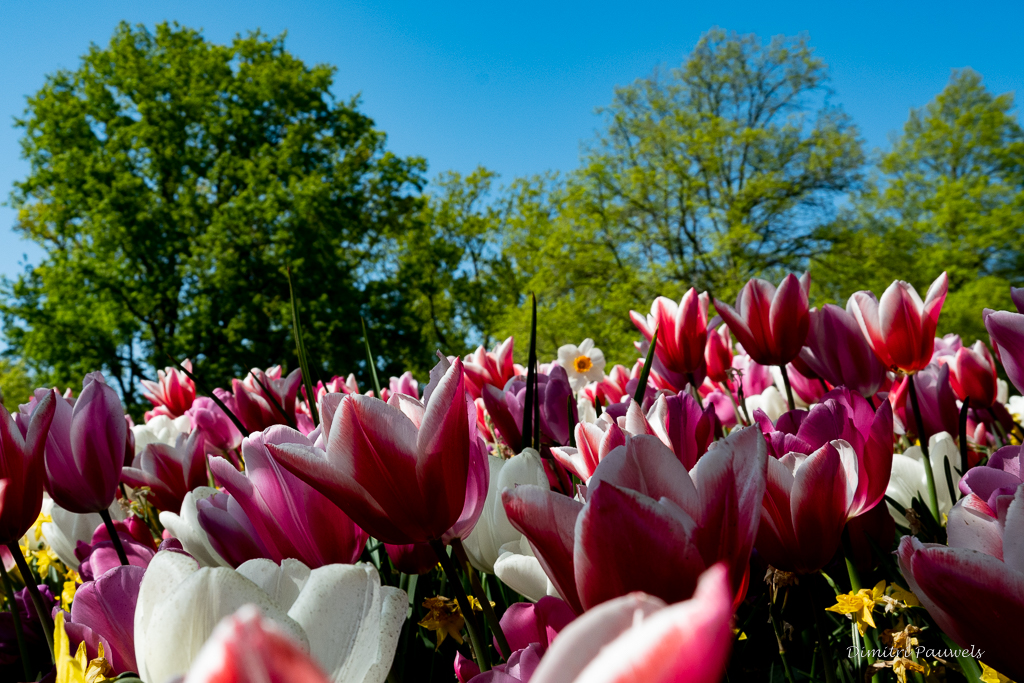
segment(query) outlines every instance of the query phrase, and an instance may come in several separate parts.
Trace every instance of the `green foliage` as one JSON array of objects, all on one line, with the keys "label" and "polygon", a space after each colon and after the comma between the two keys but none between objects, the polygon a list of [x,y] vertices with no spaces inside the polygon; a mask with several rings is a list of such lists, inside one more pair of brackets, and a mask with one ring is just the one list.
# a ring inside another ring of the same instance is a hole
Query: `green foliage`
[{"label": "green foliage", "polygon": [[940,332],[959,332],[967,343],[987,338],[981,316],[982,308],[1011,308],[1009,286],[1021,284],[1020,268],[1024,263],[1024,253],[1019,246],[1024,235],[1024,134],[1014,114],[1012,94],[994,95],[985,88],[979,75],[971,70],[955,71],[945,89],[928,105],[912,112],[901,136],[894,141],[893,150],[879,158],[878,172],[834,223],[819,234],[831,242],[830,252],[816,260],[811,270],[825,298],[842,301],[857,289],[869,289],[879,295],[895,278],[912,282],[922,294],[943,269],[949,272],[950,290],[940,321]]},{"label": "green foliage", "polygon": [[14,362],[5,358],[0,358],[0,400],[9,412],[17,412],[19,404],[27,403],[30,399],[34,388],[33,379],[28,372],[24,364],[20,362]]},{"label": "green foliage", "polygon": [[35,372],[72,386],[88,371],[102,369],[117,382],[127,403],[135,401],[137,380],[174,358],[193,357],[200,375],[212,386],[268,362],[293,360],[286,267],[291,266],[306,328],[306,345],[319,373],[355,371],[361,351],[360,314],[378,331],[374,347],[397,368],[413,347],[422,355],[421,340],[386,333],[398,303],[380,295],[393,275],[389,254],[420,210],[423,160],[399,158],[385,150],[385,136],[350,102],[335,102],[330,92],[334,68],[322,65],[308,67],[285,50],[283,40],[253,33],[226,46],[210,44],[197,31],[163,24],[154,31],[121,24],[106,48],[93,46],[75,71],[57,71],[27,103],[22,146],[32,170],[11,195],[19,217],[16,229],[45,248],[46,259],[14,282],[7,282],[2,314],[9,354],[26,358]]}]

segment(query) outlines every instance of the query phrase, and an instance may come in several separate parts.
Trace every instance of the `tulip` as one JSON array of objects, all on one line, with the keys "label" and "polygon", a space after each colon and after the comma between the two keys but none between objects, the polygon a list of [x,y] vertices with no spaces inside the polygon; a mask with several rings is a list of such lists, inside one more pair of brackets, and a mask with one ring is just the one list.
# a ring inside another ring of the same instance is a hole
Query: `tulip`
[{"label": "tulip", "polygon": [[833,304],[826,304],[820,309],[811,309],[808,335],[799,357],[817,374],[833,386],[844,386],[866,397],[874,395],[884,383],[886,368],[872,350],[862,333],[850,306],[845,310]]},{"label": "tulip", "polygon": [[[210,397],[198,397],[186,414],[189,418],[192,431],[202,430],[204,435],[205,449],[206,453],[226,456],[240,448],[242,435],[232,421]],[[214,393],[231,409],[234,404],[234,398],[222,389],[215,389]]]},{"label": "tulip", "polygon": [[330,683],[318,663],[310,657],[299,641],[295,640],[269,620],[262,618],[259,609],[246,605],[219,623],[197,656],[183,683],[249,683],[253,681],[264,683],[286,683],[296,680],[312,683]]},{"label": "tulip", "polygon": [[721,564],[704,571],[692,599],[670,606],[656,597],[639,593],[632,593],[598,606],[566,627],[552,645],[530,679],[531,683],[672,683],[678,681],[693,683],[716,683],[721,680],[727,666],[732,642],[732,594],[728,569]]},{"label": "tulip", "polygon": [[[41,524],[41,532],[46,542],[62,562],[71,569],[78,570],[80,563],[75,553],[79,542],[92,543],[98,528],[104,526],[104,522],[98,513],[76,514],[64,509],[48,498],[44,503],[42,512],[50,516],[52,521]],[[107,510],[115,524],[125,519],[126,514],[119,503],[114,502]]]},{"label": "tulip", "polygon": [[179,513],[182,501],[188,492],[207,483],[207,477],[203,451],[204,439],[202,432],[197,431],[186,437],[180,434],[174,446],[158,443],[151,443],[145,446],[140,454],[135,457],[131,467],[122,468],[121,478],[124,483],[136,488],[145,486],[150,488],[148,498],[158,510]]},{"label": "tulip", "polygon": [[475,421],[469,418],[474,408],[467,398],[461,360],[454,360],[424,403],[397,393],[386,404],[378,399],[354,395],[345,395],[329,425],[325,419],[326,452],[299,444],[267,445],[276,460],[341,508],[360,527],[383,542],[399,545],[440,539],[459,519],[465,506],[472,451],[476,444]]},{"label": "tulip", "polygon": [[903,281],[894,281],[883,294],[881,300],[876,299],[873,293],[866,291],[855,292],[850,298],[847,308],[855,317],[862,332],[872,349],[887,369],[913,373],[923,369],[931,362],[938,319],[948,290],[948,277],[944,271],[931,285],[923,302],[913,286]]},{"label": "tulip", "polygon": [[[890,510],[896,522],[907,527],[911,526],[904,515],[907,509],[912,509],[912,500],[919,496],[923,502],[928,503],[928,485],[925,470],[925,461],[920,446],[913,446],[901,454],[895,454],[893,458],[891,476],[885,495],[898,503],[898,508],[890,504]],[[937,482],[936,491],[939,515],[948,514],[954,503],[949,488],[945,483],[944,462],[949,461],[953,485],[957,486],[960,480],[959,471],[961,467],[960,450],[948,433],[942,432],[929,437],[930,462],[934,481]]]},{"label": "tulip", "polygon": [[[222,557],[211,542],[210,536],[199,521],[199,503],[207,499],[219,495],[218,489],[202,486],[190,492],[183,499],[179,514],[166,511],[160,513],[159,520],[171,537],[178,540],[185,551],[192,556],[204,567],[233,566]],[[248,547],[259,542],[243,535],[242,541],[235,543],[236,547]],[[221,531],[225,524],[210,527]],[[209,512],[203,517],[209,518]]]},{"label": "tulip", "polygon": [[83,381],[83,390],[73,409],[66,401],[56,399],[54,414],[46,442],[44,459],[47,479],[47,491],[57,505],[72,512],[84,514],[105,511],[115,499],[118,484],[124,463],[127,428],[119,397],[105,382],[99,373],[90,373]]},{"label": "tulip", "polygon": [[657,297],[651,306],[651,312],[646,317],[635,311],[630,311],[631,320],[649,343],[657,330],[658,338],[655,352],[664,367],[674,373],[686,375],[696,372],[704,365],[704,356],[708,333],[707,329],[709,297],[706,292],[699,294],[691,287],[678,304],[665,297]]},{"label": "tulip", "polygon": [[70,628],[72,624],[87,628],[103,641],[105,656],[116,674],[137,670],[134,631],[134,614],[145,570],[137,566],[116,566],[95,580],[86,582],[76,591],[69,620],[64,619],[73,649],[84,639],[82,630]]},{"label": "tulip", "polygon": [[748,399],[761,394],[774,386],[774,379],[769,367],[755,362],[748,354],[736,354],[733,358],[733,368],[740,380],[739,384],[744,397]]},{"label": "tulip", "polygon": [[[30,660],[36,662],[49,661],[50,653],[44,634],[44,626],[31,602],[28,587],[15,592],[13,605],[8,604],[8,611],[0,612],[0,671],[3,671],[3,665],[17,662],[21,656],[15,629],[13,610],[17,610]],[[44,604],[53,606],[56,601],[47,586],[43,585],[38,587]],[[0,554],[9,552],[6,547],[0,546]],[[13,568],[13,557],[10,562]],[[11,566],[6,569],[11,572]]]},{"label": "tulip", "polygon": [[[189,415],[186,414],[172,419],[164,415],[157,415],[153,417],[143,425],[131,425],[129,432],[134,442],[133,456],[139,454],[148,444],[157,443],[175,446],[179,436],[183,434],[186,438],[193,429]],[[207,398],[201,398],[196,401],[211,401]]]},{"label": "tulip", "polygon": [[334,563],[353,563],[359,558],[368,536],[340,509],[321,493],[284,468],[270,454],[266,444],[296,443],[312,449],[314,443],[299,432],[286,426],[276,425],[264,431],[251,434],[242,441],[242,451],[246,466],[244,474],[222,458],[210,457],[210,468],[216,480],[239,504],[269,553],[268,557],[276,562],[289,558],[298,559],[312,568]]},{"label": "tulip", "polygon": [[631,378],[631,373],[629,369],[622,365],[616,364],[612,369],[596,386],[596,398],[600,401],[602,405],[607,405],[621,402],[628,393],[626,387]]},{"label": "tulip", "polygon": [[985,344],[979,340],[971,348],[960,348],[950,364],[950,380],[953,390],[961,401],[970,398],[971,406],[977,408],[989,408],[996,400],[998,388],[995,363]]},{"label": "tulip", "polygon": [[484,386],[492,386],[498,389],[503,389],[506,385],[516,374],[516,367],[513,362],[513,350],[514,340],[511,336],[506,339],[491,352],[486,352],[483,346],[479,346],[473,354],[464,357],[464,367],[467,383],[467,390],[474,399],[481,398]]},{"label": "tulip", "polygon": [[[195,383],[184,372],[174,367],[169,367],[157,371],[158,378],[156,382],[142,379],[141,383],[146,391],[142,391],[142,396],[153,404],[154,409],[146,412],[143,418],[148,422],[153,416],[162,415],[171,418],[176,418],[183,415],[191,407],[196,395]],[[187,359],[181,363],[187,371],[192,372],[192,362]]]},{"label": "tulip", "polygon": [[[799,363],[810,375],[806,375],[797,367],[798,363],[794,362],[787,365],[785,369],[786,377],[790,380],[791,388],[795,398],[795,406],[800,407],[807,407],[818,402],[828,389],[818,377],[803,363]],[[785,384],[781,368],[772,368],[778,371],[778,377],[776,384]],[[773,377],[777,374],[773,370]],[[799,356],[795,360],[799,362]]]},{"label": "tulip", "polygon": [[399,377],[390,377],[389,382],[389,387],[382,389],[382,396],[380,397],[383,401],[387,402],[392,395],[401,394],[409,396],[415,399],[420,399],[418,382],[414,378],[411,371],[407,371]]},{"label": "tulip", "polygon": [[266,618],[311,655],[332,681],[355,681],[361,683],[382,683],[388,674],[408,605],[408,597],[403,590],[380,586],[378,573],[371,565],[328,565],[312,570],[297,560],[286,560],[280,565],[262,559],[244,563],[236,570],[224,568],[201,568],[193,558],[172,552],[161,552],[154,558],[142,582],[135,614],[135,649],[140,677],[147,683],[158,683],[188,671],[217,624],[246,604],[255,605]]},{"label": "tulip", "polygon": [[630,405],[625,422],[625,431],[631,435],[651,434],[656,436],[670,448],[688,471],[692,469],[714,440],[716,431],[720,431],[714,407],[710,406],[702,409],[690,394],[679,394],[672,396],[659,396],[645,417],[635,402]]},{"label": "tulip", "polygon": [[55,413],[56,403],[61,400],[48,392],[37,407],[30,421],[24,438],[9,412],[0,404],[0,545],[16,544],[34,523],[42,507],[45,482],[43,453],[49,428]]},{"label": "tulip", "polygon": [[1024,314],[1004,311],[992,311],[986,308],[983,313],[984,320],[996,356],[1002,364],[1011,383],[1024,394],[1024,335]]},{"label": "tulip", "polygon": [[1024,561],[1020,541],[1024,536],[1024,486],[1019,485],[1011,492],[998,497],[997,508],[992,508],[979,496],[971,494],[959,501],[950,513],[947,526],[949,545],[924,544],[909,535],[902,539],[897,553],[901,570],[910,587],[939,627],[959,646],[981,652],[982,661],[1008,677],[1018,680],[1024,679],[1024,664],[1020,657],[1019,625],[1024,621]]},{"label": "tulip", "polygon": [[940,364],[950,362],[954,359],[958,351],[964,347],[960,336],[956,334],[951,333],[935,339],[931,362]]},{"label": "tulip", "polygon": [[998,496],[1011,495],[1022,482],[1022,453],[1024,449],[1016,445],[1002,447],[991,455],[984,467],[976,467],[968,470],[958,484],[959,489],[965,497],[973,494],[979,497],[993,510],[999,510]]},{"label": "tulip", "polygon": [[[568,402],[573,392],[564,368],[556,365],[546,375],[542,372],[537,375],[537,393],[539,404],[541,439],[548,444],[563,445],[569,442],[570,428]],[[509,382],[504,391],[488,386],[483,389],[484,404],[500,437],[516,453],[523,448],[524,438],[522,428],[526,388],[525,379],[516,378]]]},{"label": "tulip", "polygon": [[[652,435],[634,437],[608,455],[598,466],[588,486],[586,504],[531,485],[503,491],[503,502],[511,524],[528,538],[534,554],[560,595],[577,613],[635,590],[643,590],[673,603],[691,596],[701,571],[720,560],[727,561],[735,594],[744,592],[749,558],[756,532],[767,457],[766,445],[756,430],[748,427],[714,444],[688,474],[674,453]],[[629,538],[632,553],[624,553],[616,539]]]},{"label": "tulip", "polygon": [[908,405],[909,386],[912,380],[917,393],[924,433],[928,438],[941,432],[958,433],[959,411],[956,401],[956,395],[950,381],[950,365],[940,365],[930,364],[912,379],[908,375],[894,386],[888,397],[906,432],[920,437],[916,417]]},{"label": "tulip", "polygon": [[770,282],[752,278],[741,290],[737,297],[735,309],[715,298],[715,307],[744,350],[753,360],[762,365],[785,365],[798,355],[807,336],[809,324],[808,303],[810,276],[806,273],[798,280],[792,273],[786,276],[777,289]]},{"label": "tulip", "polygon": [[728,326],[723,324],[715,330],[708,333],[704,354],[707,376],[713,383],[724,384],[731,382],[729,371],[733,364],[733,354],[731,338]]},{"label": "tulip", "polygon": [[[616,422],[609,423],[603,419],[599,419],[594,423],[579,422],[574,429],[577,447],[551,447],[551,453],[565,468],[586,483],[590,479],[600,460],[617,447],[625,444],[626,435]],[[533,449],[525,449],[532,452]]]},{"label": "tulip", "polygon": [[[79,540],[74,554],[79,561],[78,571],[84,581],[92,581],[101,576],[111,569],[122,566],[105,525],[101,524],[94,532],[90,544]],[[145,569],[155,554],[155,548],[147,528],[140,529],[150,538],[139,539],[133,536],[124,522],[114,522],[118,537],[129,561],[129,565]]]},{"label": "tulip", "polygon": [[196,512],[199,525],[206,536],[210,545],[229,566],[236,567],[248,560],[260,558],[270,558],[274,553],[262,540],[245,511],[235,498],[229,494],[218,491],[211,495],[196,500]]},{"label": "tulip", "polygon": [[265,371],[253,367],[243,382],[237,379],[232,380],[232,395],[235,403],[234,410],[235,414],[250,432],[261,431],[276,424],[284,424],[295,419],[295,403],[298,389],[302,382],[301,371],[297,369],[285,377],[281,377],[282,371],[280,366],[274,366]]},{"label": "tulip", "polygon": [[384,544],[385,550],[395,569],[403,574],[418,575],[428,573],[438,566],[438,557],[429,543],[414,543],[400,545]]},{"label": "tulip", "polygon": [[495,563],[500,555],[502,546],[508,543],[520,541],[524,536],[510,524],[502,502],[502,491],[522,485],[534,485],[546,489],[550,487],[539,453],[532,449],[525,449],[508,460],[492,456],[487,457],[490,470],[488,490],[483,508],[476,525],[463,542],[470,563],[479,570],[490,573],[495,573]]}]

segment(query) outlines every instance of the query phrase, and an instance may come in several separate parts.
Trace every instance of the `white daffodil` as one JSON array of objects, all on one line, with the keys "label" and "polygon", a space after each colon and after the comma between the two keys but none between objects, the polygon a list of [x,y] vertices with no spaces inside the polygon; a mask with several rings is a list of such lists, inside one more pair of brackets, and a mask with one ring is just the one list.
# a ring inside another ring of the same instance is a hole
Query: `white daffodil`
[{"label": "white daffodil", "polygon": [[197,501],[207,498],[217,493],[217,489],[201,486],[186,494],[182,502],[179,515],[168,511],[161,512],[159,516],[160,522],[172,536],[180,541],[184,550],[192,555],[205,567],[230,567],[229,563],[224,560],[211,544],[206,533],[201,526],[198,518]]},{"label": "white daffodil", "polygon": [[463,542],[471,564],[482,571],[494,573],[494,566],[504,544],[522,539],[523,535],[510,524],[500,496],[503,490],[525,484],[536,485],[548,489],[549,483],[539,453],[530,447],[507,460],[488,455],[490,470],[489,488],[483,509],[476,525]]},{"label": "white daffodil", "polygon": [[[46,542],[66,566],[77,571],[80,563],[74,553],[79,541],[91,544],[94,533],[104,522],[98,513],[82,514],[74,513],[60,507],[47,497],[44,501],[43,513],[50,515],[52,522],[44,522],[41,526],[42,534]],[[109,509],[110,517],[117,522],[126,519],[126,514],[116,499]]]},{"label": "white daffodil", "polygon": [[[890,479],[885,495],[900,503],[901,510],[890,504],[889,508],[896,522],[904,526],[911,526],[903,513],[912,507],[911,502],[916,495],[928,506],[929,497],[923,455],[920,446],[913,446],[901,454],[894,454]],[[942,432],[929,438],[929,454],[935,485],[940,516],[949,514],[954,504],[945,475],[944,461],[948,458],[954,489],[958,486],[960,478],[956,471],[960,468],[960,451],[953,439],[948,433]]]},{"label": "white daffodil", "polygon": [[602,381],[604,374],[604,368],[606,363],[603,352],[595,347],[592,339],[587,338],[578,346],[570,344],[562,346],[558,349],[558,357],[556,362],[565,369],[573,392],[577,392],[590,382]]},{"label": "white daffodil", "polygon": [[141,453],[145,446],[152,443],[159,443],[174,446],[179,435],[187,435],[191,432],[190,418],[186,414],[173,419],[163,415],[156,415],[144,424],[131,426],[135,441],[135,455]]},{"label": "white daffodil", "polygon": [[219,622],[245,605],[255,605],[266,618],[309,653],[326,672],[331,682],[383,683],[390,668],[408,606],[408,595],[400,589],[381,586],[376,569],[366,564],[349,565],[331,564],[312,570],[297,560],[285,560],[280,566],[264,558],[243,563],[237,570],[221,567],[203,568],[191,557],[166,550],[156,555],[147,570],[140,589],[135,615],[135,649],[140,678],[147,683],[159,683],[186,673]]}]

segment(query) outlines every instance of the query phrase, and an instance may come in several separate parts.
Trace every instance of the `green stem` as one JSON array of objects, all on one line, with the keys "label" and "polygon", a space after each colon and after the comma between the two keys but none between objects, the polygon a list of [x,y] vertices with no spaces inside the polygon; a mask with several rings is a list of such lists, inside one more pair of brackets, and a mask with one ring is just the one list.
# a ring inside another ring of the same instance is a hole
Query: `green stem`
[{"label": "green stem", "polygon": [[[851,585],[853,592],[861,590],[862,586],[858,571],[848,556],[845,560]],[[875,663],[876,659],[869,651],[875,650],[876,651],[880,649],[876,641],[873,633],[866,631],[864,635],[864,639],[866,648],[869,652],[867,659],[869,666]],[[879,683],[881,679],[877,673],[872,676],[871,680],[875,683]]]},{"label": "green stem", "polygon": [[778,366],[781,371],[787,396],[788,404],[791,411],[795,409],[795,403],[791,385],[788,375],[788,373],[785,363]]},{"label": "green stem", "polygon": [[815,603],[813,596],[813,589],[809,586],[807,592],[814,618],[818,641],[822,652],[826,683],[835,683],[835,668],[830,647],[829,639],[821,621],[821,617],[818,606]]},{"label": "green stem", "polygon": [[[967,423],[970,400],[969,396],[964,399],[960,413],[959,418],[958,430],[959,434],[961,459],[960,468],[960,472],[966,472],[968,465]],[[951,499],[955,502],[957,497],[954,492]]]},{"label": "green stem", "polygon": [[130,564],[118,533],[109,514],[109,510],[103,508],[99,513],[103,521],[113,546],[118,556],[119,560],[124,567]]},{"label": "green stem", "polygon": [[480,638],[476,627],[471,605],[451,558],[447,552],[444,543],[439,539],[430,541],[430,545],[436,554],[445,574],[448,578],[463,616],[470,641],[478,666],[482,672],[487,671],[491,668],[485,647]]},{"label": "green stem", "polygon": [[0,570],[11,610],[15,629],[15,633],[24,672],[25,681],[29,681],[33,680],[27,647],[25,642],[21,617],[15,597],[15,593],[7,571],[2,561],[0,563]]},{"label": "green stem", "polygon": [[457,538],[452,541],[453,549],[464,571],[469,578],[474,597],[480,602],[487,623],[498,642],[502,657],[506,662],[512,654],[511,649],[497,616],[486,595],[475,571],[470,565],[461,539]]},{"label": "green stem", "polygon": [[28,593],[42,625],[44,633],[51,655],[51,662],[55,663],[53,639],[54,625],[52,616],[43,603],[39,588],[34,576],[17,543],[8,543],[8,548],[12,554],[28,589]]},{"label": "green stem", "polygon": [[772,605],[769,605],[769,616],[777,640],[779,656],[783,666],[786,679],[789,683],[795,683],[791,670],[789,666],[785,648],[783,644],[782,636]]},{"label": "green stem", "polygon": [[688,381],[690,385],[693,395],[697,402],[699,407],[703,410],[703,404],[697,384],[695,380],[695,376],[693,372],[689,372],[688,375]]},{"label": "green stem", "polygon": [[908,375],[909,391],[916,422],[919,440],[924,458],[926,482],[928,488],[929,508],[936,522],[941,525],[934,474],[930,457],[928,438],[924,431],[924,426],[913,375]]}]

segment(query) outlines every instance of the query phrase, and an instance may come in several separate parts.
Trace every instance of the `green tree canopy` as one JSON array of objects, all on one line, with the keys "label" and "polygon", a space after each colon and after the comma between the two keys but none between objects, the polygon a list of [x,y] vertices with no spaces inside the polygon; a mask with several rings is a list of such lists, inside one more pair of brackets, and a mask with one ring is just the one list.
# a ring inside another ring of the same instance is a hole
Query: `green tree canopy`
[{"label": "green tree canopy", "polygon": [[414,329],[392,334],[392,321],[403,302],[379,293],[394,290],[393,246],[420,214],[424,161],[396,156],[385,149],[385,137],[352,101],[337,102],[330,92],[334,67],[306,65],[285,50],[283,40],[254,33],[225,45],[210,44],[196,31],[162,23],[154,31],[121,23],[107,47],[92,46],[76,70],[51,74],[16,124],[24,129],[23,152],[32,169],[11,195],[18,212],[17,230],[45,248],[45,259],[6,287],[1,315],[9,354],[26,358],[38,377],[64,385],[77,382],[84,373],[101,368],[117,382],[128,404],[135,400],[136,380],[175,358],[193,357],[208,383],[221,383],[253,366],[294,358],[285,270],[291,266],[303,314],[307,345],[319,372],[349,372],[364,364],[359,315],[375,330],[374,349],[397,368],[412,354],[431,354]]},{"label": "green tree canopy", "polygon": [[870,289],[879,295],[895,279],[908,280],[922,292],[943,269],[949,272],[950,290],[940,321],[940,332],[959,332],[966,342],[988,338],[981,317],[982,308],[1012,308],[1008,288],[1022,284],[1024,221],[1024,134],[1013,111],[1013,94],[994,95],[983,84],[980,74],[967,69],[953,72],[948,85],[930,104],[912,111],[901,135],[894,140],[892,151],[880,156],[875,176],[852,199],[850,206],[819,235],[832,243],[831,249],[814,263],[812,271],[826,298],[842,301],[857,289]]}]

